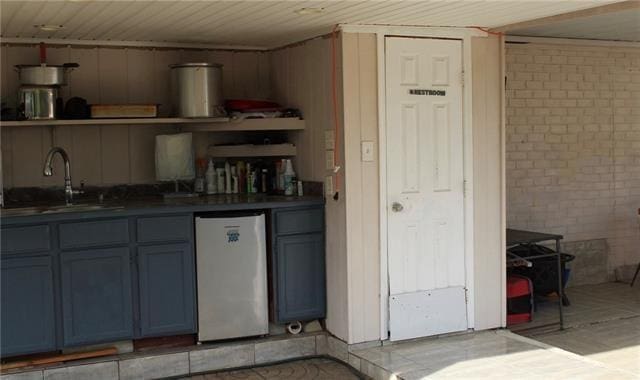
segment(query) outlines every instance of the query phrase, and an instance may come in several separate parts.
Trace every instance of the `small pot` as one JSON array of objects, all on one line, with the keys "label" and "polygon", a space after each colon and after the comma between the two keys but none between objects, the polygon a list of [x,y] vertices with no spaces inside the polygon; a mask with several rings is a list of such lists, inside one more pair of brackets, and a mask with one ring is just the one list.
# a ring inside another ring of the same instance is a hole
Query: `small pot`
[{"label": "small pot", "polygon": [[19,118],[31,120],[47,120],[56,119],[57,113],[59,90],[57,86],[22,86],[19,90]]},{"label": "small pot", "polygon": [[35,65],[15,65],[16,69],[18,72],[20,84],[30,86],[62,86],[68,84],[68,72],[80,66],[76,63],[66,63],[62,65],[49,65],[45,64]]}]

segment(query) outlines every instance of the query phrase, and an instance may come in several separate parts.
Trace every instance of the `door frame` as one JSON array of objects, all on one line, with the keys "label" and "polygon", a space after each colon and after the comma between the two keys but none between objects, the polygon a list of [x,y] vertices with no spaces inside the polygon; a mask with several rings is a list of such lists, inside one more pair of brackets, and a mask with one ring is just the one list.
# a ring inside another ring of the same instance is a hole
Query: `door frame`
[{"label": "door frame", "polygon": [[385,60],[386,56],[385,41],[387,37],[427,38],[460,40],[462,44],[463,82],[462,117],[463,123],[463,153],[464,199],[465,279],[467,294],[467,329],[473,329],[475,325],[474,284],[474,273],[473,194],[473,153],[472,114],[472,82],[471,37],[487,37],[488,33],[474,28],[408,27],[357,25],[341,25],[341,31],[349,33],[375,33],[377,40],[377,71],[378,93],[378,127],[379,141],[378,146],[379,168],[379,186],[380,250],[380,340],[389,340],[389,280],[388,265],[387,170],[386,117],[386,69]]}]

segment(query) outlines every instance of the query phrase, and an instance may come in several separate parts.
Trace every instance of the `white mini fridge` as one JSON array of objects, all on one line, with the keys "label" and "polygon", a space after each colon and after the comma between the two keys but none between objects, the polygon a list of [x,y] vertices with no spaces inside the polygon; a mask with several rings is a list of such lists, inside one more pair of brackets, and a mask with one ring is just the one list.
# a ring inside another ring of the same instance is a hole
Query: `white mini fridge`
[{"label": "white mini fridge", "polygon": [[214,214],[210,216],[204,215],[195,217],[196,243],[199,341],[208,341],[268,334],[268,304],[265,215],[261,213],[222,216]]}]

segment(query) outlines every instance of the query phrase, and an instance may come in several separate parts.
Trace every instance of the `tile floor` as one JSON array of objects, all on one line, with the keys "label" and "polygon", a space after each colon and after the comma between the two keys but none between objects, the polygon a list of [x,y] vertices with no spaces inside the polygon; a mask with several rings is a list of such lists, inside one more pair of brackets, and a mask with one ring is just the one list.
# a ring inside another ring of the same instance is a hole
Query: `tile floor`
[{"label": "tile floor", "polygon": [[[426,339],[382,346],[350,353],[359,361],[361,371],[372,378],[384,380],[399,379],[542,379],[640,379],[640,285],[632,289],[627,284],[610,283],[569,288],[568,292],[572,305],[566,308],[566,329],[562,331],[545,329],[527,331],[528,336],[519,335],[507,330],[490,331]],[[552,322],[557,318],[557,307],[552,304],[541,305],[534,320],[537,324]]]},{"label": "tile floor", "polygon": [[460,336],[437,338],[389,345],[352,353],[360,358],[362,372],[377,380],[412,379],[543,379],[640,379],[635,373],[608,366],[600,362],[571,353],[504,330],[465,334]]},{"label": "tile floor", "polygon": [[271,379],[286,380],[295,379],[328,380],[357,380],[362,378],[357,375],[347,366],[336,361],[328,359],[306,359],[283,364],[240,370],[220,372],[193,376],[183,379],[186,380],[230,380],[234,379],[251,380],[260,380]]}]

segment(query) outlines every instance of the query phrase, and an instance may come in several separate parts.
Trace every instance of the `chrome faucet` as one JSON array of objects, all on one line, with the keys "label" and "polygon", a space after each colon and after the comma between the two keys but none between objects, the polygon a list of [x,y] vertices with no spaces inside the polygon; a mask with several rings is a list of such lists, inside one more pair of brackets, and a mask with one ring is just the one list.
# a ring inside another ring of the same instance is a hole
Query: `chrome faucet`
[{"label": "chrome faucet", "polygon": [[52,176],[53,174],[52,162],[54,157],[56,153],[59,153],[62,158],[64,162],[64,172],[65,170],[64,183],[65,199],[66,205],[71,205],[73,201],[73,194],[81,194],[84,192],[81,190],[74,190],[72,187],[70,169],[70,163],[69,158],[65,150],[59,147],[53,147],[48,153],[46,158],[43,172],[44,176]]}]

